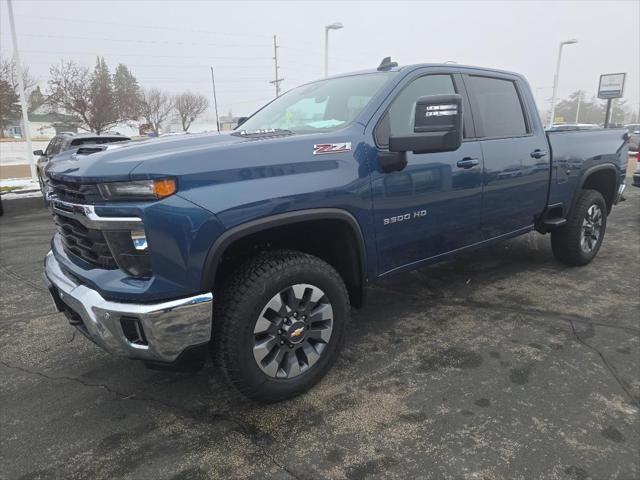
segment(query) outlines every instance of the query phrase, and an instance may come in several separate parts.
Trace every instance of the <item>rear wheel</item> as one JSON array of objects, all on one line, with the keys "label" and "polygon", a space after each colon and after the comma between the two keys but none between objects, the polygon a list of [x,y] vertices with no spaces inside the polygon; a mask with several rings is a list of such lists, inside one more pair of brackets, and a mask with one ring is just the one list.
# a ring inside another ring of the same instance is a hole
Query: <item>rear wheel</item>
[{"label": "rear wheel", "polygon": [[264,253],[250,260],[238,270],[222,289],[220,302],[216,305],[213,352],[228,379],[245,395],[262,402],[274,402],[298,395],[317,383],[331,367],[337,356],[349,314],[348,295],[342,278],[331,266],[317,257],[294,251],[275,251]]},{"label": "rear wheel", "polygon": [[565,225],[551,233],[551,243],[554,256],[560,261],[569,265],[580,266],[588,264],[597,254],[601,246],[605,234],[607,218],[607,208],[605,200],[598,191],[586,189],[582,191],[572,209]]}]

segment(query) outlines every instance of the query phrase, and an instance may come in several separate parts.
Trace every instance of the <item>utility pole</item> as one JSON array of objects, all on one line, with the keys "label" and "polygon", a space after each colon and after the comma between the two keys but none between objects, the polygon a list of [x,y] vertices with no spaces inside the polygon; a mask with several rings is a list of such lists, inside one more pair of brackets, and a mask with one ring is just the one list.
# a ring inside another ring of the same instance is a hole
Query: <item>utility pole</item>
[{"label": "utility pole", "polygon": [[580,107],[581,103],[582,95],[582,91],[578,91],[577,108],[575,120],[575,123],[578,123]]},{"label": "utility pole", "polygon": [[275,86],[276,98],[280,96],[280,82],[284,80],[283,78],[279,78],[279,73],[278,58],[277,51],[278,47],[277,42],[276,35],[273,36],[274,56],[273,58],[275,66],[275,76],[274,80],[269,82]]},{"label": "utility pole", "polygon": [[26,139],[27,155],[29,161],[31,177],[34,182],[38,180],[32,147],[30,128],[26,96],[24,85],[22,69],[19,54],[12,2],[12,0],[8,0],[7,5],[8,5],[9,17],[11,31],[14,50],[14,59],[16,66],[19,91],[22,113],[24,135]]},{"label": "utility pole", "polygon": [[218,114],[217,101],[214,74],[213,68],[211,65],[211,74],[213,91],[214,105],[217,132],[220,134],[220,127]]}]

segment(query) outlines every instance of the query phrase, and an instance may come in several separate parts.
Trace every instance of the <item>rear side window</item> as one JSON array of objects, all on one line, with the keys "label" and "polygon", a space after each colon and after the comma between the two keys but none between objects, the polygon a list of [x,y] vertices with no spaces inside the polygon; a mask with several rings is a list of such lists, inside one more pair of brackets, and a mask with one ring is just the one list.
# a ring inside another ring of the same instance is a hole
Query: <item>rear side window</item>
[{"label": "rear side window", "polygon": [[521,101],[515,83],[509,80],[478,76],[469,76],[468,80],[475,108],[473,112],[476,123],[480,123],[482,136],[487,138],[521,136],[529,133]]}]

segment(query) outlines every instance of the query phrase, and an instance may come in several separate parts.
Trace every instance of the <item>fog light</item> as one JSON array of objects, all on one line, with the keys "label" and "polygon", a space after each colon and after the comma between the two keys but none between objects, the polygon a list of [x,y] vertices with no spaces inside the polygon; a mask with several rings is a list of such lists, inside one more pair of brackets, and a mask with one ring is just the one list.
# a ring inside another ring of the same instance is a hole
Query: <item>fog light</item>
[{"label": "fog light", "polygon": [[131,231],[131,237],[135,250],[140,251],[144,251],[148,248],[146,236],[144,231]]}]

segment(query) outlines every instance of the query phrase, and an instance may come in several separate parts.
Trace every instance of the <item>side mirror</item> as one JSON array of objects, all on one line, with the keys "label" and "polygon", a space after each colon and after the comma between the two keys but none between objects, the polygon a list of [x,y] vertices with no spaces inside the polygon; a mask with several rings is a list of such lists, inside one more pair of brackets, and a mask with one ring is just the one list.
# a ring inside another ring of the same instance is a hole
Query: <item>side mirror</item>
[{"label": "side mirror", "polygon": [[416,154],[453,151],[458,149],[462,142],[463,123],[462,97],[458,94],[423,96],[417,100],[414,115],[414,134],[398,136],[391,136],[389,140],[389,152],[404,152],[411,151]]},{"label": "side mirror", "polygon": [[44,154],[43,150],[35,150],[34,152],[33,150],[33,155],[36,156],[43,156]]},{"label": "side mirror", "polygon": [[237,124],[237,126],[239,126],[246,122],[246,119],[247,121],[249,117],[239,117]]}]

